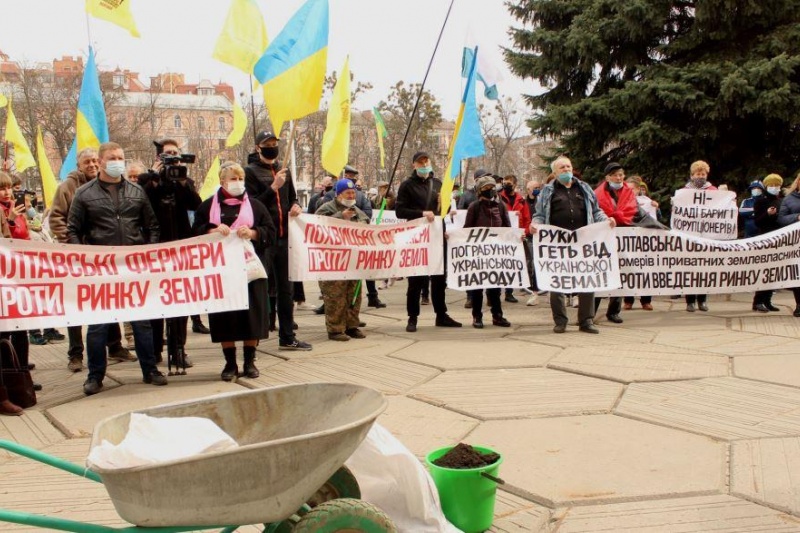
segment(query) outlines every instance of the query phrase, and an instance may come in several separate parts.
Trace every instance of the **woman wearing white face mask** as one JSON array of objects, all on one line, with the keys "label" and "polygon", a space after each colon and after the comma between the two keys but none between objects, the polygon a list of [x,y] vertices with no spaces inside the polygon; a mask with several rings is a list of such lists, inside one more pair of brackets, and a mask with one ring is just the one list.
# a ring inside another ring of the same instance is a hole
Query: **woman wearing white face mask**
[{"label": "woman wearing white face mask", "polygon": [[[240,238],[252,241],[257,255],[265,263],[265,252],[275,241],[275,228],[266,207],[257,200],[249,198],[244,188],[245,172],[239,164],[229,162],[224,164],[220,171],[220,189],[210,198],[204,201],[196,211],[193,231],[195,235],[219,233],[225,236],[234,234]],[[221,342],[226,364],[221,374],[222,381],[231,381],[240,375],[236,360],[236,341],[244,341],[244,364],[242,376],[256,379],[260,374],[254,364],[256,347],[259,340],[268,338],[268,287],[266,279],[258,279],[248,283],[248,309],[208,314],[212,342]]]}]

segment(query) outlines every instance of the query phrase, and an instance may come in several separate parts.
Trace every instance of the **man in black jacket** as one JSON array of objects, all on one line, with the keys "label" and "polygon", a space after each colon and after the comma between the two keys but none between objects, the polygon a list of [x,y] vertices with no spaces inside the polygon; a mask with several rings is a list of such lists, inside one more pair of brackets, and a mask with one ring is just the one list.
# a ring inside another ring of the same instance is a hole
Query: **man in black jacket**
[{"label": "man in black jacket", "polygon": [[[182,153],[177,141],[172,139],[165,139],[160,142],[161,152],[151,171],[139,174],[138,183],[146,192],[158,220],[160,231],[159,242],[168,242],[193,237],[188,211],[195,211],[202,202],[193,181],[188,178],[187,166],[182,162],[166,164],[164,160],[171,161],[181,157]],[[171,362],[177,367],[181,365],[192,367],[192,361],[184,354],[187,332],[188,317],[175,317],[168,319],[167,338],[167,349]],[[161,360],[162,355],[165,323],[164,319],[153,319],[151,322],[156,359]],[[209,330],[201,323],[199,315],[193,317],[193,331],[202,333]],[[180,353],[180,357],[175,356]]]},{"label": "man in black jacket", "polygon": [[[442,182],[433,176],[433,172],[429,156],[426,152],[418,152],[412,157],[413,174],[401,183],[397,193],[396,210],[397,217],[411,220],[424,217],[430,222],[434,222],[437,211]],[[462,324],[452,319],[447,313],[447,308],[445,300],[446,278],[445,274],[430,276],[431,290],[431,297],[436,317],[435,325],[439,327],[461,327]],[[417,328],[417,321],[420,311],[420,298],[422,290],[428,279],[427,275],[408,277],[407,304],[408,321],[406,331],[415,332]]]},{"label": "man in black jacket", "polygon": [[287,168],[282,168],[278,160],[279,151],[277,138],[272,132],[262,131],[255,138],[258,158],[247,165],[245,169],[245,185],[247,194],[252,198],[256,198],[267,207],[277,231],[277,243],[267,252],[271,271],[270,282],[276,285],[277,315],[279,326],[279,349],[308,351],[312,349],[311,345],[297,339],[294,332],[292,285],[288,275],[288,216],[298,216],[302,211],[297,199],[295,187]]},{"label": "man in black jacket", "polygon": [[[79,244],[113,246],[128,246],[159,242],[159,227],[155,214],[145,193],[139,186],[121,178],[126,167],[123,149],[117,143],[103,143],[98,150],[100,171],[98,177],[78,189],[70,207],[67,225],[67,239],[70,244]],[[89,324],[87,335],[88,377],[83,387],[86,395],[93,395],[102,389],[106,368],[106,343],[109,324]],[[149,321],[132,321],[136,350],[145,383],[156,385],[167,385],[167,379],[156,367],[151,326]]]}]

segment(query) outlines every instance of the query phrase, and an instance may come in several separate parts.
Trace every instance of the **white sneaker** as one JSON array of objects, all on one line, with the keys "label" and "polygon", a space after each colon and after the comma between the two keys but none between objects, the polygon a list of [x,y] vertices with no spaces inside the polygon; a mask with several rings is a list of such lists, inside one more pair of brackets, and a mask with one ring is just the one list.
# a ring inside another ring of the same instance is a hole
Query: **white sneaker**
[{"label": "white sneaker", "polygon": [[296,305],[296,309],[301,310],[314,310],[318,307],[308,302],[305,302],[301,303],[297,303]]},{"label": "white sneaker", "polygon": [[526,306],[536,306],[538,302],[538,295],[534,294],[526,301]]}]

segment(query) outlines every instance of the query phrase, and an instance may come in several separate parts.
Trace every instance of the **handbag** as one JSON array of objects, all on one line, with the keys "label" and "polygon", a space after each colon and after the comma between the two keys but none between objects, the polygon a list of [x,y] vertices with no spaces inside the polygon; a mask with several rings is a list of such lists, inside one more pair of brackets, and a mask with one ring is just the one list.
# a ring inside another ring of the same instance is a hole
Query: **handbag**
[{"label": "handbag", "polygon": [[0,339],[0,351],[3,346],[7,346],[12,364],[12,368],[5,368],[0,363],[0,385],[6,389],[10,401],[20,407],[25,408],[33,407],[37,402],[33,381],[29,369],[21,367],[15,348],[9,339]]},{"label": "handbag", "polygon": [[267,275],[266,271],[260,258],[256,252],[253,243],[249,240],[243,241],[244,247],[245,261],[247,272],[247,277],[248,283],[258,279],[266,279]]}]

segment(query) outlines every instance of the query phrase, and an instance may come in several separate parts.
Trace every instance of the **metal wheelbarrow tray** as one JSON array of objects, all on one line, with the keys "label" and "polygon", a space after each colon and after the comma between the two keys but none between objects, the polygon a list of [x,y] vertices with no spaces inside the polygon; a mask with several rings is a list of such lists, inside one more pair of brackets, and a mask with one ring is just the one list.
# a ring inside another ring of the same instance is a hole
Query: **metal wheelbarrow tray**
[{"label": "metal wheelbarrow tray", "polygon": [[[100,475],[119,515],[128,522],[147,527],[188,525],[246,524],[276,522],[291,516],[326,482],[362,442],[374,421],[385,409],[387,402],[379,392],[358,385],[318,383],[285,386],[228,394],[135,411],[155,417],[203,417],[213,420],[241,446],[236,449],[147,466],[113,470],[93,469]],[[95,426],[91,448],[106,440],[117,445],[127,434],[130,412],[105,419]]]}]

